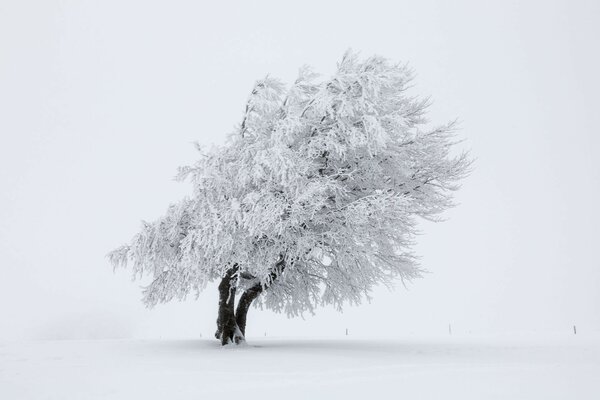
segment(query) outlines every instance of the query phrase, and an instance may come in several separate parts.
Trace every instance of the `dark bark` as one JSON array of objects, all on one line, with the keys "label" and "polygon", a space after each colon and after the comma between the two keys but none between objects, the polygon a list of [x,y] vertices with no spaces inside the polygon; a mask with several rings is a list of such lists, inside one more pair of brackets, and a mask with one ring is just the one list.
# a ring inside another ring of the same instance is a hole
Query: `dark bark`
[{"label": "dark bark", "polygon": [[238,268],[237,264],[230,268],[223,277],[218,287],[219,293],[219,307],[217,323],[217,330],[215,333],[215,337],[220,340],[222,345],[226,345],[230,343],[234,343],[238,344],[244,341],[246,323],[248,311],[252,303],[264,290],[268,288],[268,285],[278,278],[285,268],[285,263],[282,257],[270,274],[270,281],[265,285],[258,282],[251,286],[241,294],[237,307],[234,311],[236,290],[238,275],[237,277]]},{"label": "dark bark", "polygon": [[245,335],[245,331],[247,316],[248,311],[252,302],[263,292],[263,287],[259,282],[246,290],[241,296],[238,302],[235,314],[236,320],[237,325],[242,335]]},{"label": "dark bark", "polygon": [[220,340],[222,345],[225,345],[231,343],[238,343],[243,340],[243,336],[239,336],[239,331],[236,324],[234,309],[236,288],[234,278],[239,266],[235,265],[229,269],[223,277],[218,287],[219,293],[219,307],[217,323],[217,330],[215,334],[216,338]]},{"label": "dark bark", "polygon": [[[241,295],[235,312],[236,322],[241,334],[245,336],[245,331],[247,318],[247,314],[252,303],[268,286],[264,286],[259,282],[245,290],[243,294]],[[276,280],[278,276],[282,273],[285,267],[285,263],[283,257],[276,265],[274,269],[270,274],[270,280],[269,284]]]}]

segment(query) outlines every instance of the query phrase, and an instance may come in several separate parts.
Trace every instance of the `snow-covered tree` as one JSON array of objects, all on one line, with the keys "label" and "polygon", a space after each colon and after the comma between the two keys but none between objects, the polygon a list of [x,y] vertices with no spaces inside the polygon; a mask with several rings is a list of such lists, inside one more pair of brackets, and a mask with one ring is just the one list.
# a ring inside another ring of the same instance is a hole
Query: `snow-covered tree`
[{"label": "snow-covered tree", "polygon": [[247,102],[242,121],[223,146],[202,153],[195,165],[180,168],[178,179],[187,180],[193,185],[193,195],[170,206],[163,217],[152,223],[146,223],[130,243],[111,252],[108,257],[115,267],[131,265],[135,278],[150,274],[154,280],[144,289],[144,301],[149,306],[199,293],[209,282],[219,281],[219,307],[216,336],[223,344],[244,341],[248,308],[253,304],[293,316],[329,304],[341,309],[344,304],[359,304],[377,283],[391,286],[395,279],[410,280],[419,276],[421,271],[411,250],[416,231],[417,217],[438,221],[440,213],[452,205],[451,193],[458,188],[457,182],[468,173],[470,161],[466,153],[455,153],[454,123],[431,127],[424,117],[429,101],[407,94],[413,75],[408,66],[391,63],[380,56],[361,60],[355,53],[347,52],[338,64],[336,73],[330,79],[322,79],[308,68],[301,69],[297,79],[289,88],[270,76],[256,82]]}]

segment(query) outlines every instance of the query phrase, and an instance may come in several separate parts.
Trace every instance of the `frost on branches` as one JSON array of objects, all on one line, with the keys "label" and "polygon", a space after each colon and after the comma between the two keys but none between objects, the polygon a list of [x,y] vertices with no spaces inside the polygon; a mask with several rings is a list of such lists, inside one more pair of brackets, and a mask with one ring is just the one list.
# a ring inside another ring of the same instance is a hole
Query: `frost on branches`
[{"label": "frost on branches", "polygon": [[144,302],[149,306],[199,293],[209,282],[219,281],[219,309],[216,336],[223,344],[243,342],[248,308],[253,304],[293,316],[330,304],[339,309],[345,304],[359,304],[376,284],[391,285],[395,279],[409,280],[420,276],[420,270],[411,249],[416,231],[416,217],[437,220],[440,213],[452,205],[452,192],[458,188],[457,182],[468,173],[470,161],[465,153],[453,155],[453,123],[429,128],[425,117],[428,101],[407,95],[413,73],[404,65],[394,64],[378,56],[361,61],[354,53],[346,53],[332,78],[322,79],[308,68],[302,68],[297,79],[289,88],[269,76],[256,83],[246,104],[242,122],[224,146],[200,154],[197,164],[179,169],[178,180],[188,180],[193,186],[193,196],[170,206],[163,217],[152,223],[146,223],[130,243],[110,252],[109,257],[114,267],[130,265],[136,278],[150,273],[154,281],[144,289]]}]

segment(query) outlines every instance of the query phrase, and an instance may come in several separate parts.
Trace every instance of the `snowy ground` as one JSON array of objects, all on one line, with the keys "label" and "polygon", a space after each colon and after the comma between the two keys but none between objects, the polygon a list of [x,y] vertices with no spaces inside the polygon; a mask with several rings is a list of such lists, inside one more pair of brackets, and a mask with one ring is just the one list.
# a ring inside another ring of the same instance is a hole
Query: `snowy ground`
[{"label": "snowy ground", "polygon": [[600,399],[600,339],[581,335],[540,337],[449,337],[433,339],[411,338],[390,340],[343,337],[335,339],[305,340],[274,338],[254,338],[243,348],[221,348],[215,340],[119,340],[0,342],[0,399],[206,399],[221,398],[268,399],[381,399],[385,398],[426,399]]}]

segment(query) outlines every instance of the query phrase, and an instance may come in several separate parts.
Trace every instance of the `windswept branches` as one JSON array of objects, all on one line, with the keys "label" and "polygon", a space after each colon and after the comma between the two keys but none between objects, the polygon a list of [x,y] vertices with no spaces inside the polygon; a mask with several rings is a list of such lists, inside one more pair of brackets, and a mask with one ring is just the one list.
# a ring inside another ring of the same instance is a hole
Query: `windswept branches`
[{"label": "windswept branches", "polygon": [[109,256],[114,266],[132,265],[134,275],[151,274],[155,280],[144,291],[147,305],[182,298],[189,292],[199,291],[210,281],[227,279],[228,290],[239,293],[237,325],[243,337],[248,306],[253,303],[294,316],[327,303],[339,308],[348,303],[360,303],[377,283],[392,286],[396,280],[407,281],[420,276],[421,271],[411,250],[416,232],[417,217],[436,221],[442,212],[453,205],[452,194],[469,171],[471,163],[468,154],[456,152],[455,123],[432,127],[427,124],[426,113],[430,101],[409,94],[414,74],[405,64],[393,64],[380,56],[361,60],[356,53],[346,52],[331,78],[322,79],[308,68],[301,69],[298,79],[288,88],[269,76],[256,83],[248,99],[240,127],[224,146],[203,153],[194,165],[180,169],[178,177],[193,184],[193,196],[169,207],[164,217],[152,223],[146,223],[130,243],[112,252]]}]

